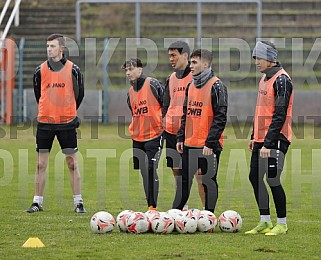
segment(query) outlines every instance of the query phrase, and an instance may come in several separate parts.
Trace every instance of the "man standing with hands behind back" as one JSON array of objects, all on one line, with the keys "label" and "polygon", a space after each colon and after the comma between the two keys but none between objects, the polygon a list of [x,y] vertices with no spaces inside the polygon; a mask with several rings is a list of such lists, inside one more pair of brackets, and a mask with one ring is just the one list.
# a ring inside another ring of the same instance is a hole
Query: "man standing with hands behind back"
[{"label": "man standing with hands behind back", "polygon": [[37,166],[35,180],[35,193],[31,207],[25,212],[32,213],[43,210],[43,195],[46,179],[46,171],[48,163],[50,151],[55,137],[57,137],[62,151],[65,155],[66,160],[70,174],[70,181],[73,193],[73,197],[76,213],[87,213],[83,205],[83,201],[81,193],[81,179],[76,154],[78,150],[77,145],[77,134],[76,129],[79,125],[79,121],[77,115],[77,110],[83,100],[84,92],[83,77],[78,66],[67,59],[64,53],[66,38],[60,34],[52,34],[47,39],[47,50],[48,60],[44,62],[36,68],[33,79],[35,97],[38,104],[37,131],[36,138]]},{"label": "man standing with hands behind back", "polygon": [[227,119],[227,89],[219,78],[215,76],[211,67],[213,57],[212,52],[204,49],[197,49],[192,52],[191,57],[191,68],[193,80],[186,90],[186,96],[183,108],[183,114],[181,126],[177,135],[177,151],[182,154],[182,168],[180,171],[180,179],[177,186],[175,198],[173,202],[173,208],[182,209],[189,197],[193,178],[196,170],[200,169],[202,174],[202,182],[205,193],[205,209],[214,212],[218,196],[217,173],[220,154],[223,148],[223,133]]},{"label": "man standing with hands behind back", "polygon": [[127,103],[132,115],[132,119],[128,129],[132,139],[133,155],[133,163],[134,169],[140,169],[143,181],[144,190],[148,207],[148,210],[156,210],[159,190],[159,181],[157,171],[159,161],[163,144],[162,110],[163,100],[163,87],[157,79],[145,76],[143,72],[143,65],[140,59],[136,58],[130,58],[123,63],[122,68],[125,72],[130,84],[130,87],[128,92]]},{"label": "man standing with hands behind back", "polygon": [[[174,176],[176,185],[179,174],[179,164],[181,161],[181,155],[176,151],[177,136],[176,136],[181,124],[181,118],[183,114],[183,107],[185,96],[185,92],[188,85],[192,80],[192,74],[189,61],[190,49],[187,43],[183,41],[175,41],[169,45],[168,50],[169,60],[174,70],[174,72],[167,78],[165,87],[162,112],[164,120],[164,136],[166,140],[166,152],[167,166],[171,168]],[[198,188],[203,207],[205,203],[205,194],[201,179],[200,171],[197,171],[196,177],[198,184]],[[183,210],[188,210],[188,206],[187,204],[183,206]]]}]

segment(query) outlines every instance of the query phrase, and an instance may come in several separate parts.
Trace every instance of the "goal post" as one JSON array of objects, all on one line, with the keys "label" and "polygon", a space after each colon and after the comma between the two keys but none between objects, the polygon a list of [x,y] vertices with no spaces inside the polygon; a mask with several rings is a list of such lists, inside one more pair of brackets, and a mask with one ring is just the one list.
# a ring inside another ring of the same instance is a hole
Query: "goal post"
[{"label": "goal post", "polygon": [[9,125],[12,123],[13,109],[13,93],[15,81],[14,73],[15,69],[15,44],[13,40],[9,39],[5,39],[0,41],[1,52],[0,53],[0,122],[3,122]]}]

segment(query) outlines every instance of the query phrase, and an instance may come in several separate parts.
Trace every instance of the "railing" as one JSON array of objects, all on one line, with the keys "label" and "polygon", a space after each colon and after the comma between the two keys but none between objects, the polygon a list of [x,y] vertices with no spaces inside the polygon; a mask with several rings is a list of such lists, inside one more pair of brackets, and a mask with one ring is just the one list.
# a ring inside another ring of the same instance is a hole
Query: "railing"
[{"label": "railing", "polygon": [[[11,26],[13,20],[15,17],[15,26],[18,26],[19,24],[19,9],[21,1],[22,0],[16,0],[15,3],[15,5],[12,11],[7,23],[3,32],[1,36],[1,40],[5,39]],[[7,0],[1,13],[0,18],[0,26],[8,9],[11,0]],[[1,41],[0,40],[0,45],[1,43]]]},{"label": "railing", "polygon": [[141,37],[140,32],[140,3],[182,3],[180,2],[187,3],[197,3],[197,42],[199,47],[200,45],[202,34],[202,8],[201,4],[204,3],[257,3],[257,38],[261,38],[262,34],[262,0],[180,0],[182,1],[174,0],[78,0],[76,3],[76,39],[79,44],[81,40],[81,10],[80,5],[83,3],[136,3],[136,9],[135,7],[136,13],[135,17],[136,23],[135,29],[136,31],[136,37],[137,39]]}]

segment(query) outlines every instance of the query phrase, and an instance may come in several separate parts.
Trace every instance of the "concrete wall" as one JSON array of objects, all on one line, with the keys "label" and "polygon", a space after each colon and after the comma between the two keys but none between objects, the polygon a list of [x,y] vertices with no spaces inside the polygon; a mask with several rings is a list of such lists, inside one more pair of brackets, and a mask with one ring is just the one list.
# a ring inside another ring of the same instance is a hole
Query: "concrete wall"
[{"label": "concrete wall", "polygon": [[108,91],[108,121],[111,123],[121,122],[125,121],[126,122],[130,122],[131,118],[131,114],[127,104],[127,90],[112,90]]},{"label": "concrete wall", "polygon": [[[228,93],[228,121],[237,120],[241,122],[247,121],[250,117],[254,115],[257,95],[257,90],[230,90]],[[295,91],[294,96],[293,121],[296,122],[304,118],[305,122],[313,122],[312,116],[321,116],[321,107],[320,103],[321,97],[321,91],[316,90],[312,91]],[[127,96],[127,91],[124,90],[120,91],[109,91],[109,122],[114,123],[121,121],[125,118],[126,122],[130,122],[131,116],[126,102]]]},{"label": "concrete wall", "polygon": [[[228,118],[228,122],[237,121],[241,122],[250,121],[252,116],[254,115],[257,93],[255,90],[230,90],[228,93],[229,97]],[[321,107],[320,103],[321,97],[321,91],[314,90],[312,91],[295,91],[294,97],[293,120],[295,122],[301,121],[313,123],[316,117],[321,117]],[[131,119],[130,111],[127,105],[127,90],[110,90],[108,93],[108,122],[111,123],[128,123]],[[87,90],[82,104],[78,111],[78,114],[82,121],[90,121],[94,116],[101,120],[102,112],[102,96],[100,90]],[[33,90],[27,88],[24,92],[24,116],[32,120],[37,117],[37,105],[34,98]]]},{"label": "concrete wall", "polygon": [[[302,122],[302,118],[306,122],[312,123],[313,121],[312,117],[321,116],[321,107],[320,103],[321,97],[321,91],[317,90],[306,91],[300,90],[295,90],[294,93],[293,118],[293,122]],[[238,120],[243,122],[246,121],[248,116],[252,116],[254,115],[257,96],[257,90],[231,90],[228,92],[229,96],[228,118],[230,122],[233,118],[237,118]]]}]

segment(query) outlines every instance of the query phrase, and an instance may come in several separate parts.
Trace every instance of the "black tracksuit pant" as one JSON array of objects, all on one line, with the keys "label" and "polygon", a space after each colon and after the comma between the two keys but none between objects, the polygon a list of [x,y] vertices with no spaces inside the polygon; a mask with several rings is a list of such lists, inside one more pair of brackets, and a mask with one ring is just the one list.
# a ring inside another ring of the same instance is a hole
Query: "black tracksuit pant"
[{"label": "black tracksuit pant", "polygon": [[163,137],[162,135],[154,139],[144,142],[133,141],[133,155],[134,169],[140,169],[143,180],[144,189],[148,206],[152,206],[156,208],[159,189],[159,181],[157,173],[158,163],[161,155],[161,151],[163,146]]},{"label": "black tracksuit pant", "polygon": [[184,206],[188,200],[194,176],[196,171],[200,168],[202,173],[202,181],[205,193],[205,209],[214,212],[218,196],[217,174],[218,166],[219,162],[220,152],[215,152],[209,156],[205,156],[202,154],[203,148],[193,148],[185,146],[184,147],[182,158],[182,169],[178,172],[180,172],[179,176],[177,180],[177,185],[175,197],[173,203],[173,208],[182,210]]},{"label": "black tracksuit pant", "polygon": [[263,146],[263,143],[255,143],[253,149],[251,159],[249,179],[252,185],[258,207],[259,207],[260,215],[270,215],[269,197],[268,193],[267,188],[264,182],[264,175],[266,175],[266,179],[272,193],[278,218],[286,217],[286,196],[283,188],[280,181],[280,176],[283,169],[285,155],[289,147],[289,143],[284,141],[278,140],[275,145],[271,151],[271,158],[261,158],[259,155],[260,150]]}]

